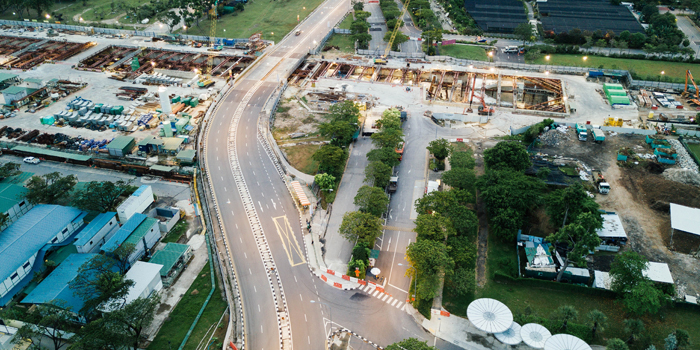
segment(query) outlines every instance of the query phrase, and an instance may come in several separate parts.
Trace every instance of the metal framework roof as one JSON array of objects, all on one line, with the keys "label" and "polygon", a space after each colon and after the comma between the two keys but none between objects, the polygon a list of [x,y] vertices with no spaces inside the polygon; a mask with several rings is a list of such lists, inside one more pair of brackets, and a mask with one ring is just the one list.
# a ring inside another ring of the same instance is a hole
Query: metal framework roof
[{"label": "metal framework roof", "polygon": [[700,209],[685,206],[673,203],[670,204],[671,226],[673,229],[682,231],[696,235],[700,235]]},{"label": "metal framework roof", "polygon": [[9,183],[0,183],[0,213],[4,213],[24,199],[28,190],[25,187]]},{"label": "metal framework roof", "polygon": [[165,277],[180,258],[184,254],[190,249],[190,246],[185,244],[168,243],[163,249],[155,252],[149,262],[162,265],[160,272],[161,276]]},{"label": "metal framework roof", "polygon": [[124,243],[130,243],[136,245],[141,239],[147,235],[148,231],[151,227],[159,221],[154,218],[148,217],[142,221],[140,225],[129,235],[127,239],[124,240]]}]

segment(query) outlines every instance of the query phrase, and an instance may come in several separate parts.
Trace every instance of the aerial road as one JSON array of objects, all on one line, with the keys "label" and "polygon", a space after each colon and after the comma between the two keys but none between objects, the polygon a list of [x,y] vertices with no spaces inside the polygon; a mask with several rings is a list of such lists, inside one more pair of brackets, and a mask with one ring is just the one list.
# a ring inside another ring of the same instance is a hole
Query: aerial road
[{"label": "aerial road", "polygon": [[[303,33],[298,36],[290,35],[281,41],[223,96],[207,124],[200,159],[205,160],[205,167],[237,277],[243,306],[245,349],[323,349],[327,336],[331,329],[348,328],[383,346],[408,337],[416,337],[434,343],[435,339],[414,322],[406,312],[361,290],[345,291],[328,285],[310,273],[307,264],[298,212],[275,163],[271,159],[259,137],[258,119],[267,116],[262,113],[263,106],[278,86],[280,79],[285,79],[300,59],[325,36],[350,8],[349,0],[327,0],[297,28]],[[438,340],[436,344],[442,348],[455,348],[450,344],[444,344]]]}]

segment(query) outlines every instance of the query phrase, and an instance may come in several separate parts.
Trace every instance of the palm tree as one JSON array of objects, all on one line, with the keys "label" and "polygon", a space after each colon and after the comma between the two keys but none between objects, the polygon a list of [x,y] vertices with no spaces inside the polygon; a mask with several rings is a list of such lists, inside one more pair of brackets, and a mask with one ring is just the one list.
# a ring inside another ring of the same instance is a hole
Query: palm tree
[{"label": "palm tree", "polygon": [[574,321],[578,319],[578,312],[573,306],[569,305],[560,306],[555,312],[554,318],[561,321],[562,325],[560,329],[565,332],[567,328],[569,320]]},{"label": "palm tree", "polygon": [[640,338],[643,333],[644,333],[645,329],[644,323],[639,319],[624,319],[624,330],[629,336],[627,343],[632,343]]},{"label": "palm tree", "polygon": [[587,316],[589,325],[591,328],[592,336],[595,340],[596,335],[603,332],[607,326],[608,320],[607,316],[602,312],[596,309],[594,309],[589,312]]}]

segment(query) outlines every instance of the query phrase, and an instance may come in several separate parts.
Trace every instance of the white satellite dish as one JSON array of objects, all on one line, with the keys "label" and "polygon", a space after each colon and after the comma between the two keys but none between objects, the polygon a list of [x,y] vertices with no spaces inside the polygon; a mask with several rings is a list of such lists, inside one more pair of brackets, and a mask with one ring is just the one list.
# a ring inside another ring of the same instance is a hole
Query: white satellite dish
[{"label": "white satellite dish", "polygon": [[592,350],[590,346],[584,341],[577,337],[571,335],[565,334],[558,334],[553,336],[552,336],[545,342],[544,349],[547,350]]},{"label": "white satellite dish", "polygon": [[500,333],[496,333],[495,336],[498,340],[505,344],[510,345],[517,345],[521,343],[522,339],[520,333],[521,327],[517,322],[512,322],[511,327],[505,331]]},{"label": "white satellite dish", "polygon": [[520,334],[522,339],[524,343],[531,347],[539,349],[543,348],[545,346],[545,342],[551,337],[550,331],[546,328],[538,324],[532,323],[521,326]]},{"label": "white satellite dish", "polygon": [[506,305],[497,300],[488,298],[474,300],[468,307],[467,312],[467,316],[474,326],[479,329],[488,333],[500,333],[508,330],[513,322],[512,313]]}]

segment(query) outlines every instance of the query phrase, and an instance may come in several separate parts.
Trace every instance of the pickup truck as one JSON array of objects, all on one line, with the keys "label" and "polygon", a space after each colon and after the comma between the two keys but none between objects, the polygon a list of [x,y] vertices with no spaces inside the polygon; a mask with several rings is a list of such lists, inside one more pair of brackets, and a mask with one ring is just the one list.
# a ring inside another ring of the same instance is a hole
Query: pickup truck
[{"label": "pickup truck", "polygon": [[397,189],[398,183],[398,177],[394,176],[395,177],[390,177],[390,179],[388,187],[388,192],[391,193],[395,193]]}]

